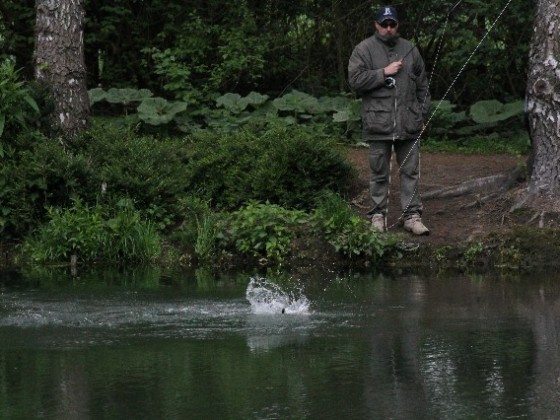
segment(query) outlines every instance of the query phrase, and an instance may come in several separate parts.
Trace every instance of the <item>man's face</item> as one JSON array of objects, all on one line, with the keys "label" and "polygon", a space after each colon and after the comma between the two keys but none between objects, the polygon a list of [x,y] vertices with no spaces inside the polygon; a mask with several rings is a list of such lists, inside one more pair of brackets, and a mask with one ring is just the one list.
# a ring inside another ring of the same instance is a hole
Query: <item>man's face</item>
[{"label": "man's face", "polygon": [[395,21],[390,19],[387,19],[382,22],[375,22],[376,29],[381,36],[385,36],[390,37],[396,35],[398,28],[398,22]]}]

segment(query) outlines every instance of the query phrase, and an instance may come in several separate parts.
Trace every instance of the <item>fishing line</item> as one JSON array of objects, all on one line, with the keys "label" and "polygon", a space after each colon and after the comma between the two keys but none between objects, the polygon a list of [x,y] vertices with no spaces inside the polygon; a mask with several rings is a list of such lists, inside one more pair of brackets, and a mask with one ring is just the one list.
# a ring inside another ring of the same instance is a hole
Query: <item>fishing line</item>
[{"label": "fishing line", "polygon": [[[441,49],[451,14],[464,0],[460,0],[452,6],[447,13],[443,25],[443,29],[439,39],[438,45],[434,62],[426,90],[420,111],[422,113],[428,99],[428,96],[438,61]],[[412,201],[418,190],[418,183],[420,183],[421,167],[420,151],[418,151],[418,182],[410,199],[397,221],[386,229],[390,229],[396,225],[401,220],[408,209]],[[398,173],[401,174],[403,165],[405,164],[420,137],[420,135],[415,143],[412,146],[406,156],[400,164]],[[392,160],[389,166],[389,185],[391,184]],[[404,55],[403,60],[417,47],[415,45]],[[387,200],[387,208],[389,204],[389,200]],[[393,144],[393,152],[395,148]]]},{"label": "fishing line", "polygon": [[[393,140],[389,156],[388,188],[387,193],[386,209],[390,208],[389,207],[391,194],[390,193],[390,187],[392,182],[392,178],[393,156],[396,156],[396,153]],[[420,22],[424,19],[425,15],[424,12],[426,3],[424,3],[421,10],[420,19],[417,19],[417,22],[412,38],[416,43],[417,37],[417,33],[420,26]],[[395,87],[395,79],[391,77],[385,79],[386,84],[389,88]],[[390,229],[393,225],[387,228],[388,214],[387,210],[384,215],[384,226],[386,230]],[[401,62],[416,48],[416,45],[412,45],[414,46],[402,57]],[[425,103],[428,95],[430,82],[429,82],[422,108],[423,109]],[[392,84],[387,84],[387,80],[392,80]],[[432,72],[432,76],[435,68],[435,61]],[[451,12],[449,12],[447,16],[447,20]],[[459,0],[458,4],[464,0]],[[457,6],[455,5],[453,9]],[[430,81],[431,83],[431,76]],[[436,60],[437,63],[437,57]],[[399,169],[400,172],[400,166]]]},{"label": "fishing line", "polygon": [[[431,122],[443,102],[469,63],[475,54],[486,39],[504,13],[512,2],[512,0],[508,0],[508,1],[495,20],[471,53],[440,100],[436,108],[431,114],[428,120],[422,129],[411,149],[399,167],[399,174],[402,167],[409,157],[412,150],[416,147],[425,131],[428,126]],[[418,183],[407,205],[403,211],[399,219],[401,219],[408,209],[412,201],[412,198],[416,195],[418,188]],[[397,222],[391,226],[392,228]]]}]

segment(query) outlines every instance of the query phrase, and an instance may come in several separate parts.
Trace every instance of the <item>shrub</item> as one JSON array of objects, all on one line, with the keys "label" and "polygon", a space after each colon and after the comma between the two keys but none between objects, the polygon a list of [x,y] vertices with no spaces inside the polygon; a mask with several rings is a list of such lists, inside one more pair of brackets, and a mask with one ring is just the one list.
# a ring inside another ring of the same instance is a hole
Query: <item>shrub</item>
[{"label": "shrub", "polygon": [[160,239],[153,226],[149,223],[141,220],[139,213],[134,209],[131,200],[121,200],[116,208],[110,210],[99,205],[90,208],[80,200],[75,200],[73,206],[67,209],[53,208],[48,209],[49,222],[42,226],[35,237],[28,238],[23,245],[24,253],[37,262],[60,262],[69,261],[73,255],[80,261],[93,261],[97,260],[118,261],[148,261],[157,257],[160,252]]},{"label": "shrub", "polygon": [[43,222],[46,216],[46,208],[64,206],[70,204],[70,197],[83,187],[79,179],[87,179],[87,170],[88,166],[81,156],[67,155],[58,142],[51,140],[40,139],[30,132],[23,132],[19,136],[11,138],[9,143],[4,143],[4,153],[0,158],[0,232],[3,240],[20,238],[24,236]]},{"label": "shrub", "polygon": [[23,247],[26,254],[30,255],[33,260],[40,262],[69,261],[72,255],[76,255],[82,260],[94,260],[100,257],[104,247],[104,224],[100,208],[91,208],[83,204],[80,200],[76,200],[72,209],[65,210],[58,208],[50,208],[48,212],[49,220],[47,224],[41,227],[37,236],[26,241]]},{"label": "shrub", "polygon": [[[7,59],[0,63],[0,138],[5,134],[10,136],[18,132],[13,129],[30,129],[32,125],[32,121],[39,115],[39,109],[30,89],[24,82],[20,80],[20,76],[18,72],[15,68],[15,63],[11,60]],[[2,149],[0,146],[0,154]]]},{"label": "shrub", "polygon": [[211,201],[218,209],[234,209],[251,200],[265,201],[288,208],[310,209],[315,198],[324,190],[345,191],[353,175],[352,168],[333,141],[326,139],[319,139],[297,128],[274,128],[259,136],[247,131],[241,131],[236,134],[224,135],[201,133],[192,136],[193,150],[190,162],[189,191],[200,191],[204,198]]},{"label": "shrub", "polygon": [[389,249],[396,244],[396,238],[387,234],[381,235],[378,232],[372,231],[370,223],[355,213],[341,197],[333,193],[325,193],[318,201],[317,208],[313,215],[313,219],[315,227],[336,250],[344,255],[351,258],[356,257],[367,257],[375,260],[381,258],[385,253]]},{"label": "shrub", "polygon": [[273,204],[252,202],[230,215],[226,223],[225,231],[220,236],[226,248],[231,245],[237,252],[253,258],[263,258],[272,263],[277,265],[282,263],[290,251],[290,245],[297,232],[297,226],[309,221],[304,211],[288,210]]},{"label": "shrub", "polygon": [[99,195],[102,184],[107,188],[103,200],[108,203],[115,203],[122,197],[128,197],[134,200],[136,208],[156,224],[160,230],[170,226],[182,211],[180,199],[186,195],[188,159],[186,155],[187,144],[180,140],[172,138],[161,140],[151,136],[140,136],[132,131],[99,125],[93,127],[84,135],[81,144],[77,146],[78,153],[86,156],[92,169],[85,190],[89,202],[93,203]]}]

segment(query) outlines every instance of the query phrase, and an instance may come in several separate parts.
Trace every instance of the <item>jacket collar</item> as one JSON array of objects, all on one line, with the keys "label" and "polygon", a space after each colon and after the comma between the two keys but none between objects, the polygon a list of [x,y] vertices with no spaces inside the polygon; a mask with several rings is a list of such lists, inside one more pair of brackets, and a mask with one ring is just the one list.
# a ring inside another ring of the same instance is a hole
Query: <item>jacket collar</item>
[{"label": "jacket collar", "polygon": [[381,36],[377,31],[375,34],[375,38],[388,47],[392,48],[396,46],[398,42],[400,37],[398,34],[394,36],[389,38],[390,37]]}]

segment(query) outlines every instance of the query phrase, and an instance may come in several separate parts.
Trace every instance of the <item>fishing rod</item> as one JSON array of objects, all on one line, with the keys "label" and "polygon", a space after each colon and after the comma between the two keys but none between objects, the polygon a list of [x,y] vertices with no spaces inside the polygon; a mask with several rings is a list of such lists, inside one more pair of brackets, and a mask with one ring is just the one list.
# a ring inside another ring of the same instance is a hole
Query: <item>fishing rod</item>
[{"label": "fishing rod", "polygon": [[[433,32],[437,29],[439,25],[445,24],[448,22],[451,15],[454,11],[464,0],[460,0],[456,3],[449,9],[443,22],[439,22],[431,28],[429,32]],[[406,58],[416,47],[417,49],[416,45],[413,45],[411,49],[404,55],[402,59]]]},{"label": "fishing rod", "polygon": [[[452,14],[455,10],[464,0],[459,0],[449,8],[443,21],[438,22],[429,30],[432,32],[439,30],[439,26],[443,25],[444,29],[440,36],[435,58],[422,105],[421,110],[423,112],[429,93],[429,89],[432,82],[436,64],[437,64],[447,25]],[[398,172],[401,172],[402,167],[409,157],[414,147],[416,147],[421,135],[425,131],[425,126],[423,126],[421,133],[399,166]],[[385,85],[389,88],[395,88],[396,84],[396,79],[391,76],[385,78]],[[399,219],[401,220],[417,192],[418,185],[416,185],[415,190],[409,200]],[[400,59],[401,63],[413,50],[418,48],[412,41],[412,46],[406,54]],[[391,184],[392,164],[392,158],[389,163],[389,185]],[[418,182],[420,179],[420,154],[418,160]],[[418,23],[415,28],[413,39],[416,39],[416,35],[420,24]],[[387,194],[387,207],[390,199],[390,188]],[[392,146],[392,154],[396,153],[394,143]],[[387,227],[387,214],[385,214],[384,223]],[[398,221],[386,228],[388,229],[392,228]],[[423,19],[424,15],[418,21],[419,23]]]},{"label": "fishing rod", "polygon": [[[431,28],[429,32],[433,32],[437,30],[439,26],[444,25],[446,26],[449,20],[451,15],[455,10],[464,0],[458,0],[448,11],[445,18],[442,22],[438,22]],[[396,81],[394,77],[390,76],[385,79],[385,84],[388,88],[392,88],[396,86]],[[403,61],[414,49],[417,49],[417,45],[413,44],[411,48],[407,52],[399,61]],[[443,38],[443,33],[440,39],[440,44],[438,48],[438,56],[439,54],[439,47],[441,47],[441,41]],[[418,28],[417,25],[415,32]],[[435,68],[435,62],[434,65]]]},{"label": "fishing rod", "polygon": [[[412,150],[418,143],[445,99],[473,57],[492,31],[497,23],[508,8],[512,1],[513,0],[508,0],[506,4],[502,9],[499,14],[488,29],[482,38],[471,53],[459,71],[439,102],[435,110],[431,114],[428,120],[424,125],[421,131],[417,137],[414,144],[411,149]],[[418,184],[409,202],[403,211],[401,217],[405,214],[412,201],[412,197],[417,193]],[[399,167],[402,167],[411,154],[409,152]]]}]

